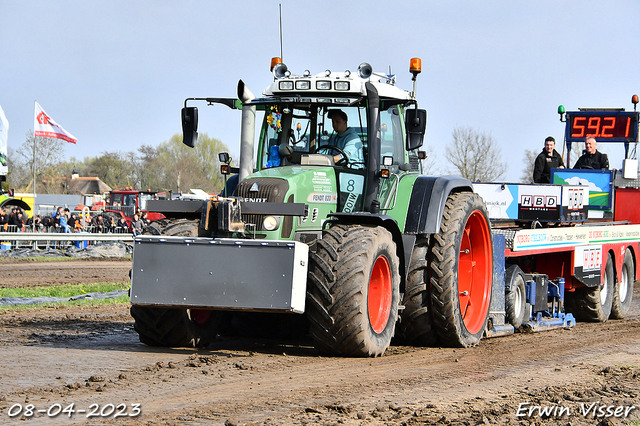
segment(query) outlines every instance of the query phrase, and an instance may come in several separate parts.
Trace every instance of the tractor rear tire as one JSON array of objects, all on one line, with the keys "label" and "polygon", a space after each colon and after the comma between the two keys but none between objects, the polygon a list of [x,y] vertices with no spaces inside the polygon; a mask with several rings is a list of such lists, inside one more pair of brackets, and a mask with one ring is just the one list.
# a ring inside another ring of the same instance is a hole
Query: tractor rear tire
[{"label": "tractor rear tire", "polygon": [[634,287],[635,273],[633,257],[630,250],[626,250],[622,267],[621,276],[619,282],[615,287],[612,309],[610,318],[621,319],[625,317],[630,308]]},{"label": "tractor rear tire", "polygon": [[611,315],[614,296],[614,274],[612,254],[608,254],[604,274],[601,285],[595,287],[583,289],[579,289],[574,292],[565,294],[566,302],[566,311],[573,314],[577,321],[594,322],[605,322]]},{"label": "tractor rear tire", "polygon": [[334,356],[381,356],[387,350],[394,334],[398,313],[400,276],[397,249],[390,232],[381,227],[371,226],[338,224],[324,231],[322,239],[317,241],[317,251],[310,253],[307,298],[307,316],[315,346],[322,354]]},{"label": "tractor rear tire", "polygon": [[492,240],[487,210],[482,198],[476,194],[468,192],[450,194],[444,209],[440,232],[432,235],[433,242],[431,253],[431,299],[433,310],[434,326],[442,344],[454,347],[470,347],[478,344],[482,337],[488,320],[493,278],[493,255]]},{"label": "tractor rear tire", "polygon": [[[130,310],[131,314],[135,321],[134,328],[138,333],[141,342],[151,346],[182,347],[205,347],[215,338],[221,325],[223,313],[216,311],[153,307],[133,305]],[[172,236],[198,236],[199,220],[183,219],[162,219],[150,223],[145,234]]]},{"label": "tractor rear tire", "polygon": [[516,265],[512,265],[505,271],[505,283],[511,282],[510,290],[505,293],[505,303],[506,321],[513,325],[515,331],[518,331],[523,322],[524,322],[526,313],[530,311],[530,306],[526,301],[526,292],[524,275],[521,269]]},{"label": "tractor rear tire", "polygon": [[437,334],[433,328],[433,322],[431,309],[431,298],[429,282],[428,246],[429,239],[416,241],[412,255],[409,268],[403,302],[405,309],[401,312],[400,334],[404,343],[416,346],[435,346],[438,342]]}]

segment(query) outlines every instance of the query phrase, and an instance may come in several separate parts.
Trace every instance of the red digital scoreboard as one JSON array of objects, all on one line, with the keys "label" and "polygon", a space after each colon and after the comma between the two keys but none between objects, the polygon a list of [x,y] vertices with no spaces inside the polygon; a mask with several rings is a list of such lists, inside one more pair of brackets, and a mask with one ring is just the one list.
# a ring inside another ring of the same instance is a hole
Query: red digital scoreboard
[{"label": "red digital scoreboard", "polygon": [[567,142],[584,142],[586,137],[595,137],[598,142],[636,142],[638,135],[638,130],[639,112],[630,112],[617,110],[613,111],[599,110],[601,111],[589,111],[567,112],[567,122],[565,138]]}]

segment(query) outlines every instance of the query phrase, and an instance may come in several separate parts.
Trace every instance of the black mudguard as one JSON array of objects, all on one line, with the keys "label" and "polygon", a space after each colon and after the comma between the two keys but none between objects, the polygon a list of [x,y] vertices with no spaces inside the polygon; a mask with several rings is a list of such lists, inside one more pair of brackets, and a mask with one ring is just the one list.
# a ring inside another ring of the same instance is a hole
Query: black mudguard
[{"label": "black mudguard", "polygon": [[13,206],[19,207],[24,210],[31,210],[31,207],[25,202],[21,200],[13,198],[7,198],[0,203],[0,208],[3,208]]},{"label": "black mudguard", "polygon": [[440,228],[445,205],[448,197],[451,193],[468,191],[473,193],[473,188],[470,181],[461,177],[451,176],[420,176],[416,180],[413,186],[408,208],[404,233],[414,235],[434,234],[440,232]]}]

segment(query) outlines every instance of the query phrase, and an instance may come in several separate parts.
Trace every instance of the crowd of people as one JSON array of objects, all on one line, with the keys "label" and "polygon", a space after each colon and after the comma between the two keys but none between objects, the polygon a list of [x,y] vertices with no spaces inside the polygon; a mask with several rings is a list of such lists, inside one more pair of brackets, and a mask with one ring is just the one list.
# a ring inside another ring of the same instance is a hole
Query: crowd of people
[{"label": "crowd of people", "polygon": [[0,207],[0,232],[6,231],[29,232],[33,230],[37,232],[54,232],[63,233],[84,232],[107,233],[132,233],[136,235],[141,234],[147,227],[149,223],[146,210],[135,214],[130,225],[123,216],[117,220],[112,216],[100,214],[88,217],[78,212],[71,212],[68,208],[58,207],[51,216],[38,214],[29,219],[20,207],[13,207],[10,213]]}]

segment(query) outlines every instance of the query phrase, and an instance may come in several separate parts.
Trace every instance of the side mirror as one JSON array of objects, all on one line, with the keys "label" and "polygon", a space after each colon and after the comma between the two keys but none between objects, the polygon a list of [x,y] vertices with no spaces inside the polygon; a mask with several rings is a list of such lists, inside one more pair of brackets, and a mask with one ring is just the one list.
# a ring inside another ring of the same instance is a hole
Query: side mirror
[{"label": "side mirror", "polygon": [[229,154],[226,152],[222,152],[218,153],[219,162],[224,164],[228,164],[229,162]]},{"label": "side mirror", "polygon": [[184,107],[181,112],[182,121],[183,137],[183,143],[188,146],[192,148],[194,147],[198,137],[197,129],[198,123],[198,112],[197,107]]},{"label": "side mirror", "polygon": [[413,150],[419,148],[423,145],[423,140],[426,128],[427,118],[427,112],[423,109],[409,109],[405,111],[405,123],[407,135],[406,146],[406,150]]}]

